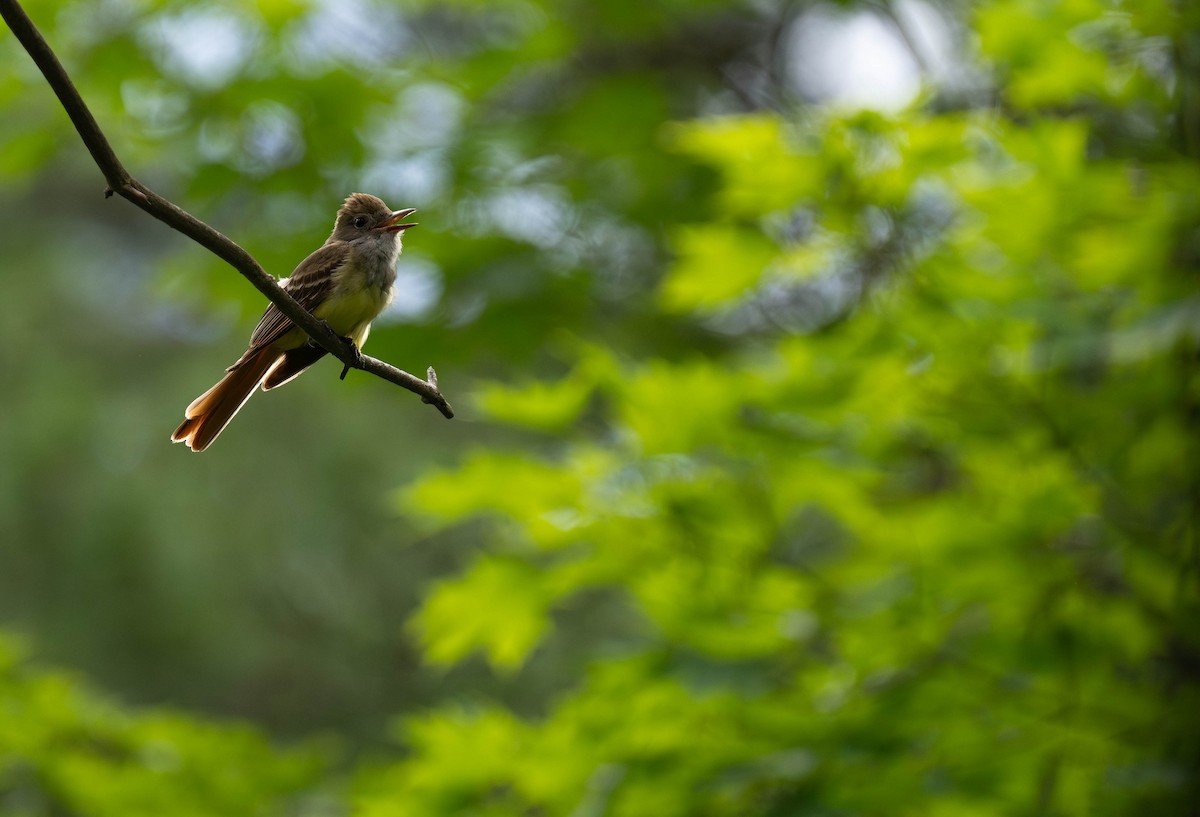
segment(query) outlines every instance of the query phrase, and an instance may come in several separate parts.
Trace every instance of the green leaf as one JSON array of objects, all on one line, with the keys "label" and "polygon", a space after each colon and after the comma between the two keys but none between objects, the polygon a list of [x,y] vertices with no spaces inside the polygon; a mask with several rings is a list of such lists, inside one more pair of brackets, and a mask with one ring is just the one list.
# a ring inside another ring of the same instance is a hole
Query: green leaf
[{"label": "green leaf", "polygon": [[822,195],[825,175],[820,162],[791,135],[786,125],[776,116],[761,114],[699,121],[675,126],[667,132],[670,146],[680,152],[711,164],[723,174],[724,185],[720,195],[721,214],[728,217],[755,217],[789,209],[804,201]]},{"label": "green leaf", "polygon": [[434,664],[449,665],[460,661],[475,650],[482,650],[495,670],[511,672],[519,668],[550,626],[548,615],[549,600],[535,568],[520,561],[495,557],[484,557],[477,560],[461,577],[443,582],[436,586],[410,624],[418,634],[426,657]]},{"label": "green leaf", "polygon": [[661,297],[664,307],[673,310],[701,310],[712,309],[744,296],[757,285],[778,253],[778,248],[760,232],[731,225],[710,225],[682,228],[675,234],[674,243],[677,258],[662,286]]}]

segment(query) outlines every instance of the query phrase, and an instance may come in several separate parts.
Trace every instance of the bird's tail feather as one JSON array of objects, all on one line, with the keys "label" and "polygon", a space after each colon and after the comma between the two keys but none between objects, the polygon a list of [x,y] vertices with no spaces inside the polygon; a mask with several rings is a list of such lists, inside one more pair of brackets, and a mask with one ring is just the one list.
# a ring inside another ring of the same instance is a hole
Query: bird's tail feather
[{"label": "bird's tail feather", "polygon": [[285,352],[277,365],[272,368],[262,382],[262,387],[265,392],[283,385],[296,377],[326,354],[325,349],[306,342],[299,347]]},{"label": "bird's tail feather", "polygon": [[195,452],[202,451],[211,444],[254,392],[280,357],[280,352],[268,346],[252,356],[239,361],[218,383],[194,400],[185,411],[185,419],[171,436],[172,442],[183,442]]}]

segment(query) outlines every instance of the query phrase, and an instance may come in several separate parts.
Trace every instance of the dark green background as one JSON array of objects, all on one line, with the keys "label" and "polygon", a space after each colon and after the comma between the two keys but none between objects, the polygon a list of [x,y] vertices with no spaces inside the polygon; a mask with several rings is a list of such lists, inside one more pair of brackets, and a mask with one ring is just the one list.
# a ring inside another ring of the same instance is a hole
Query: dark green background
[{"label": "dark green background", "polygon": [[[421,211],[400,264],[401,308],[375,327],[367,351],[413,373],[433,364],[459,416],[449,422],[408,392],[326,361],[291,386],[252,401],[210,451],[197,456],[167,442],[187,403],[236,358],[264,302],[236,272],[121,199],[103,199],[103,181],[44,81],[7,30],[0,45],[0,629],[0,815],[980,815],[1197,814],[1200,339],[1200,22],[1188,3],[1007,0],[971,4],[533,0],[341,3],[26,2],[133,175],[239,242],[280,277],[324,239],[341,198],[360,189]],[[854,73],[863,51],[812,53],[830,22],[867,27],[923,80],[920,96],[878,113],[821,96],[810,72]]]}]

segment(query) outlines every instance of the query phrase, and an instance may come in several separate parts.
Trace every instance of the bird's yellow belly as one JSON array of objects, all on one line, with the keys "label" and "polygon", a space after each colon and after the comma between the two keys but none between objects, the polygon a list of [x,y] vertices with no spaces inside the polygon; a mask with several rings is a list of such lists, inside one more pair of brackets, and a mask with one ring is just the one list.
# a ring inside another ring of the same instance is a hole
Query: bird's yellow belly
[{"label": "bird's yellow belly", "polygon": [[354,288],[338,286],[331,297],[317,307],[314,311],[313,315],[326,321],[334,332],[340,336],[351,337],[360,348],[365,341],[370,328],[370,323],[386,307],[387,299],[385,293],[373,286],[365,286]]}]

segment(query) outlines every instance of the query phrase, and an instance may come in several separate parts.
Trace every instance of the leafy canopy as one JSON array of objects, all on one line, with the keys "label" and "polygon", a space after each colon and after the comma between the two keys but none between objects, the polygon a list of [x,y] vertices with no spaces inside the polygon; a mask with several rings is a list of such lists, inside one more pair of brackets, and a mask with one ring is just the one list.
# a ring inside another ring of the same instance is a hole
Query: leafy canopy
[{"label": "leafy canopy", "polygon": [[[170,542],[192,555],[230,532],[256,544],[294,538],[302,567],[238,587],[310,640],[355,641],[381,618],[420,654],[423,688],[383,657],[315,701],[342,702],[380,676],[403,693],[368,712],[372,724],[393,721],[390,748],[356,754],[335,772],[314,751],[273,749],[258,733],[189,716],[127,713],[62,678],[4,664],[0,729],[0,814],[312,813],[330,802],[356,815],[1093,815],[1183,812],[1197,797],[1197,532],[1200,388],[1200,154],[1197,11],[1168,1],[1000,0],[936,12],[962,25],[960,72],[894,113],[811,104],[781,71],[779,49],[813,4],[622,0],[610,3],[456,1],[369,5],[374,26],[356,28],[303,3],[130,4],[94,30],[61,13],[57,39],[103,121],[132,123],[110,134],[219,223],[241,225],[249,247],[281,272],[308,250],[320,203],[364,186],[437,216],[406,249],[402,280],[429,296],[372,337],[375,352],[430,355],[468,422],[393,439],[394,404],[354,403],[362,423],[337,422],[312,391],[311,412],[234,449],[212,480],[224,505],[198,505],[192,472],[176,487],[138,482],[89,516],[42,524],[59,482],[50,451],[87,437],[83,410],[68,400],[19,403],[31,430],[0,438],[29,468],[32,502],[11,502],[0,522],[26,555],[54,542],[73,564],[93,541]],[[45,98],[19,93],[20,54],[4,50],[0,97],[40,138],[0,123],[0,174],[11,185],[29,184],[57,152],[60,113]],[[182,310],[202,295],[236,302],[242,285],[189,247],[156,256],[153,290]],[[313,489],[279,471],[279,450],[308,440],[331,477]],[[206,69],[172,38],[204,29],[243,48]],[[92,388],[77,357],[61,352],[62,365],[16,395]],[[405,543],[415,570],[377,570],[363,541],[375,534],[389,555]],[[141,615],[95,622],[112,634],[183,604],[160,591]],[[277,690],[337,663],[332,652],[268,676]],[[106,406],[136,405],[172,369],[148,362],[148,375]],[[903,29],[906,4],[837,4]],[[384,481],[404,531],[385,535],[372,507]],[[157,568],[196,599],[188,558]],[[223,629],[212,643],[267,652],[275,632],[244,643]],[[58,309],[52,281],[20,321]],[[244,618],[200,605],[190,621],[241,622]],[[220,516],[253,494],[259,516]],[[173,511],[208,527],[182,532]],[[146,454],[152,474],[176,473]]]}]

